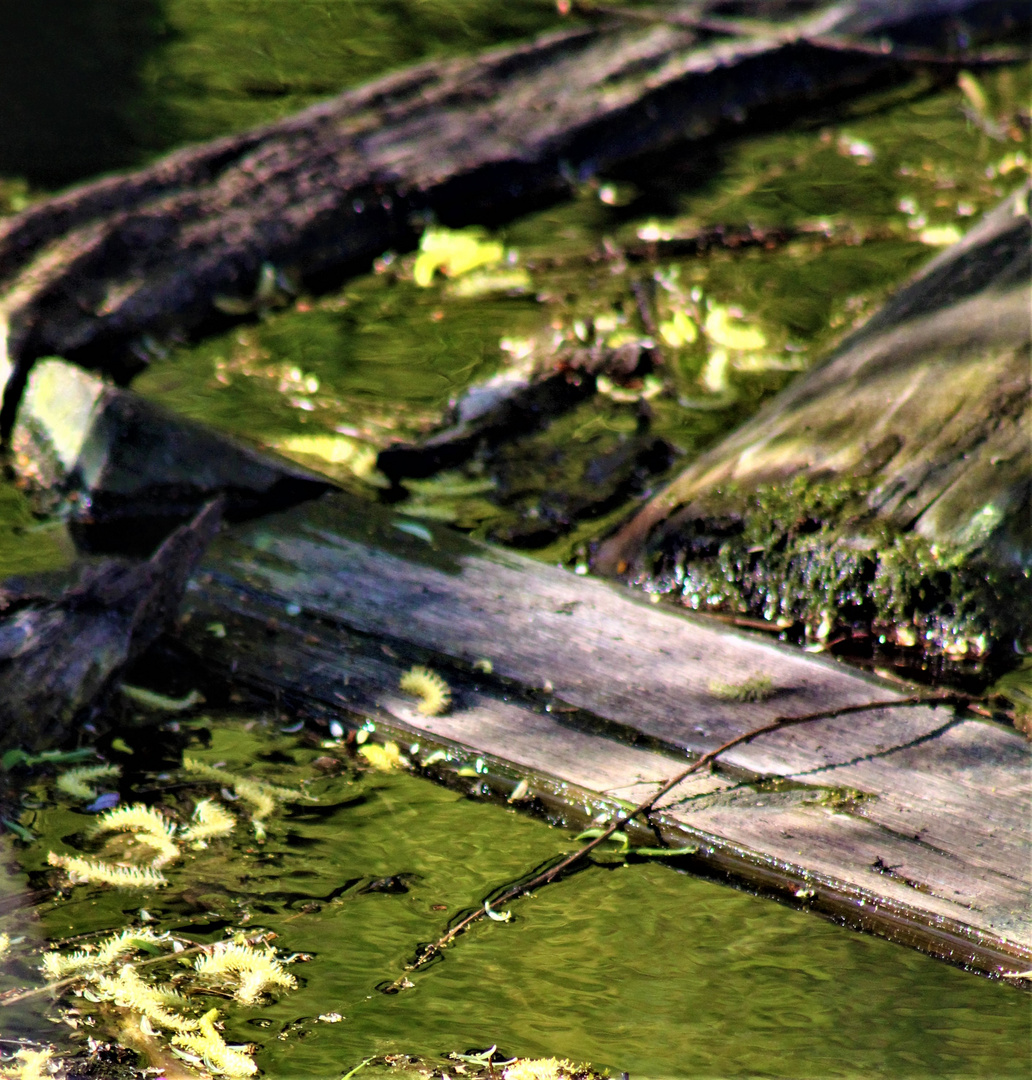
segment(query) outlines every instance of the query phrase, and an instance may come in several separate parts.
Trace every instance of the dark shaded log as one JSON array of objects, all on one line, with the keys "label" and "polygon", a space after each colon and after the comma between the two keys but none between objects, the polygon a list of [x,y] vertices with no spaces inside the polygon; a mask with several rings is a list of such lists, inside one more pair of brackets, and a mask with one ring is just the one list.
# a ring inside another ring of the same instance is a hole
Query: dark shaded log
[{"label": "dark shaded log", "polygon": [[[421,762],[438,746],[452,752],[451,763],[432,766],[440,776],[476,793],[509,796],[524,775],[541,805],[573,822],[641,800],[693,757],[776,717],[893,698],[893,688],[835,664],[642,602],[625,590],[464,539],[452,532],[335,495],[223,534],[214,544],[188,588],[177,639],[193,664],[314,721],[375,722],[380,738],[395,737]],[[655,828],[672,845],[696,842],[695,870],[722,875],[986,972],[1026,970],[1032,957],[1029,744],[1011,729],[959,715],[950,707],[874,710],[788,729],[733,749],[714,774],[696,774],[664,800]],[[445,716],[426,717],[398,687],[400,674],[413,663],[429,664],[449,679],[455,704]],[[481,758],[473,780],[456,778],[455,769]]]},{"label": "dark shaded log", "polygon": [[909,0],[905,3],[872,2],[824,11],[787,32],[696,47],[694,32],[671,26],[577,28],[471,58],[427,63],[376,81],[276,124],[171,155],[148,169],[99,181],[32,208],[0,225],[0,308],[9,323],[9,352],[16,365],[0,411],[0,435],[8,435],[29,366],[38,356],[61,355],[126,379],[146,361],[145,335],[164,336],[199,327],[216,315],[216,297],[245,298],[254,291],[265,263],[292,268],[306,278],[363,266],[388,247],[408,248],[430,214],[451,225],[495,222],[568,193],[572,184],[640,157],[738,125],[763,110],[793,110],[896,78],[912,68],[911,59],[888,50],[821,47],[805,35],[829,33],[948,44],[959,29],[1028,25],[1027,5],[999,0]]},{"label": "dark shaded log", "polygon": [[35,366],[20,407],[13,439],[15,471],[39,508],[55,510],[72,521],[78,548],[93,552],[112,550],[122,554],[148,555],[173,528],[194,517],[206,503],[220,496],[227,520],[239,520],[286,507],[323,493],[333,486],[328,480],[271,454],[260,453],[198,423],[180,418],[129,390],[116,389],[97,376],[55,358]]},{"label": "dark shaded log", "polygon": [[55,599],[9,588],[0,594],[0,750],[19,746],[33,753],[66,738],[74,723],[93,718],[95,707],[116,684],[122,669],[136,658],[173,622],[190,572],[219,527],[222,505],[216,501],[203,510],[192,523],[177,530],[147,562],[132,564],[112,559],[80,567],[77,582]]}]

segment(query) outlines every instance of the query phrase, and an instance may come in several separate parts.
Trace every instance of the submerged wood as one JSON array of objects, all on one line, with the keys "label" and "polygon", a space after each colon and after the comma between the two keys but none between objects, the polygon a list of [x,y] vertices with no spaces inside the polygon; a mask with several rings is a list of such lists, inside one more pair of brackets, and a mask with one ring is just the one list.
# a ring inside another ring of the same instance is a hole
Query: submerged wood
[{"label": "submerged wood", "polygon": [[[448,747],[458,764],[482,758],[472,788],[511,795],[520,776],[529,775],[541,800],[567,819],[636,803],[681,769],[685,761],[774,718],[892,697],[884,684],[817,658],[645,603],[615,585],[575,575],[464,539],[452,532],[335,495],[231,531],[216,541],[188,588],[177,638],[194,662],[309,719],[374,720],[381,734],[414,743],[417,762],[436,744]],[[714,773],[695,775],[664,799],[655,826],[669,843],[699,843],[693,866],[776,892],[830,915],[990,973],[1027,969],[1032,955],[1030,814],[1032,747],[1011,729],[958,715],[953,708],[901,707],[787,729],[734,749]],[[455,703],[446,715],[426,718],[397,686],[402,672],[415,663],[428,664],[448,678]],[[748,679],[769,680],[769,696],[740,690]],[[224,638],[205,629],[217,619]]]},{"label": "submerged wood", "polygon": [[793,110],[894,79],[912,69],[912,60],[893,51],[814,45],[806,36],[831,33],[884,40],[947,42],[961,21],[965,32],[1028,25],[1026,5],[995,0],[910,0],[826,7],[805,22],[761,36],[699,45],[694,31],[663,24],[630,27],[624,22],[576,28],[469,58],[429,62],[380,79],[275,124],[173,154],[144,170],[87,184],[0,223],[0,312],[9,323],[9,353],[16,366],[0,411],[0,437],[9,435],[18,398],[34,359],[57,354],[127,379],[145,363],[152,341],[196,329],[256,292],[265,265],[289,269],[307,280],[364,267],[387,248],[409,248],[430,216],[450,225],[495,222],[567,195],[575,184],[605,171],[739,124],[764,109]]},{"label": "submerged wood", "polygon": [[[194,517],[206,503],[220,496],[228,521],[281,509],[331,489],[332,482],[268,452],[260,452],[202,424],[179,416],[131,391],[113,387],[99,376],[59,359],[48,359],[35,367],[21,401],[12,440],[12,471],[39,510],[71,520],[79,547],[91,551],[111,548],[123,554],[149,552],[174,526]],[[0,358],[0,378],[5,366]]]},{"label": "submerged wood", "polygon": [[587,347],[572,347],[564,343],[558,347],[537,349],[525,360],[463,391],[440,427],[415,444],[397,443],[379,451],[376,467],[392,480],[425,477],[466,462],[480,450],[495,446],[538,429],[591,396],[596,390],[596,379],[603,374],[625,379],[652,370],[655,348],[642,348],[633,343],[612,349],[600,343]]}]

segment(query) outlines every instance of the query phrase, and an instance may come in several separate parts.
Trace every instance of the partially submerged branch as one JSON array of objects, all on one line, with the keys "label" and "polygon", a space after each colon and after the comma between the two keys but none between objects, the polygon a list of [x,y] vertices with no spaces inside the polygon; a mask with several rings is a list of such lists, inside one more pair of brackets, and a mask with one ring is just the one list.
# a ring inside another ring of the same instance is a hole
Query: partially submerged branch
[{"label": "partially submerged branch", "polygon": [[[945,705],[968,706],[972,699],[965,694],[934,694],[859,703],[792,716],[782,716],[733,738],[699,757],[689,766],[662,783],[651,795],[631,809],[616,816],[606,827],[577,850],[542,872],[507,889],[492,901],[463,918],[432,943],[421,948],[419,955],[409,966],[409,970],[419,969],[438,957],[449,944],[472,925],[493,913],[492,909],[508,903],[556,881],[585,860],[589,854],[638,817],[648,817],[661,799],[691,775],[712,764],[727,751],[763,735],[814,721],[876,710],[918,705],[933,706]],[[406,987],[407,979],[402,976],[383,990],[387,993],[395,993]]]}]

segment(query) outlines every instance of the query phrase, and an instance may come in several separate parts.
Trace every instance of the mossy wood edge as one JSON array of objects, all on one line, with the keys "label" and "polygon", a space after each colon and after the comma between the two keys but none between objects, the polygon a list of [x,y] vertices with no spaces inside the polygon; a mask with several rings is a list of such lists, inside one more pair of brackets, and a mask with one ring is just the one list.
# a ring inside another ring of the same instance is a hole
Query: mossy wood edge
[{"label": "mossy wood edge", "polygon": [[[307,281],[365,268],[387,248],[411,249],[423,224],[434,216],[450,226],[508,221],[523,210],[567,197],[577,184],[635,160],[712,136],[770,109],[795,110],[907,76],[914,64],[904,56],[869,49],[870,39],[948,48],[955,33],[990,36],[1029,25],[1026,5],[998,0],[909,0],[826,6],[804,21],[762,36],[699,44],[692,30],[667,24],[579,26],[467,58],[431,61],[383,77],[279,122],[174,153],[144,169],[88,183],[0,222],[0,314],[9,322],[8,351],[16,367],[0,412],[0,434],[8,434],[28,369],[39,356],[59,355],[127,379],[142,367],[154,342],[208,325],[231,303],[252,298],[267,266],[286,268]],[[867,39],[868,47],[831,49],[806,40],[827,33]]]},{"label": "mossy wood edge", "polygon": [[[1029,188],[1027,183],[924,269],[824,361],[794,382],[740,428],[691,463],[594,552],[593,568],[683,598],[694,606],[713,595],[730,595],[733,610],[819,622],[821,613],[859,602],[847,587],[850,558],[856,567],[877,562],[864,548],[891,562],[893,541],[901,537],[934,553],[935,571],[950,571],[958,580],[950,599],[954,637],[982,636],[987,645],[1009,649],[1029,633],[1029,576],[1032,571],[1032,459],[1029,349],[1032,342]],[[803,508],[804,494],[817,506],[819,490],[831,492],[828,535],[787,535],[785,543],[797,543],[796,555],[771,558],[778,526],[764,521],[759,504],[777,493],[786,505],[794,498],[801,521],[820,510]],[[949,650],[951,633],[936,625],[931,613],[918,611],[911,622],[905,613],[880,611],[875,620]],[[756,569],[730,522],[755,521],[767,547]],[[792,573],[812,577],[803,602],[792,596]],[[726,536],[735,538],[713,555]]]},{"label": "mossy wood edge", "polygon": [[[555,569],[421,523],[433,543],[402,531],[392,513],[335,494],[222,535],[188,585],[179,631],[180,642],[202,665],[315,721],[372,719],[382,734],[442,742],[489,765],[472,787],[526,774],[546,784],[560,813],[590,816],[599,805],[635,804],[691,758],[773,718],[893,697],[887,685],[822,659],[644,602],[619,586]],[[656,819],[665,840],[700,843],[697,867],[786,895],[839,919],[991,974],[1032,967],[1032,863],[1028,830],[1032,800],[1032,746],[1003,725],[958,717],[952,708],[924,706],[874,711],[784,730],[732,750],[718,772],[692,777],[665,801]],[[453,689],[453,707],[443,716],[425,717],[398,687],[401,674],[415,662],[442,672]],[[770,677],[773,693],[766,701],[733,702],[719,684]]]}]

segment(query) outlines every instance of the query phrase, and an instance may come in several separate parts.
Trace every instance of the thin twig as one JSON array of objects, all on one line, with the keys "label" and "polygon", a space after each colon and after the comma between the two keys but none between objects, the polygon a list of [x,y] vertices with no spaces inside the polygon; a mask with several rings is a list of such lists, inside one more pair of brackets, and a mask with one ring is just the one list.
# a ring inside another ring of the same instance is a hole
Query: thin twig
[{"label": "thin twig", "polygon": [[[759,736],[789,727],[822,719],[831,719],[860,712],[918,705],[969,705],[973,698],[964,694],[914,695],[908,697],[862,703],[793,716],[781,716],[766,724],[738,736],[699,757],[694,763],[666,781],[651,795],[632,809],[621,814],[599,835],[548,869],[529,880],[510,887],[492,902],[492,906],[500,906],[554,881],[584,859],[588,854],[639,815],[650,813],[659,800],[689,776],[715,761],[720,755]],[[438,955],[460,934],[488,913],[486,905],[464,918],[434,942],[424,948],[418,957],[408,966],[408,970],[415,970],[424,966]],[[387,988],[387,992],[400,990],[406,979],[402,976]]]}]

